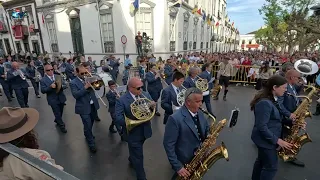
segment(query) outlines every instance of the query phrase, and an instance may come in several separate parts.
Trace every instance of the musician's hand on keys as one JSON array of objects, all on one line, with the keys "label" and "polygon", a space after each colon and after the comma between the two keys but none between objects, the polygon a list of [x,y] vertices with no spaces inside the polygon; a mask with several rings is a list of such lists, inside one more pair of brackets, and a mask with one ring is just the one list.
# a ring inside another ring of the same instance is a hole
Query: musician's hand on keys
[{"label": "musician's hand on keys", "polygon": [[278,145],[283,148],[287,149],[291,149],[293,145],[292,144],[285,141],[279,138],[277,142]]},{"label": "musician's hand on keys", "polygon": [[307,130],[306,129],[307,122],[304,122],[301,127],[303,130]]},{"label": "musician's hand on keys", "polygon": [[292,113],[290,115],[290,119],[295,120],[296,120],[296,115]]},{"label": "musician's hand on keys", "polygon": [[54,89],[56,88],[56,84],[54,83],[52,83],[50,87]]},{"label": "musician's hand on keys", "polygon": [[150,106],[153,110],[156,106],[156,102],[152,101],[151,100]]},{"label": "musician's hand on keys", "polygon": [[186,168],[182,168],[177,172],[179,176],[186,178],[190,176],[191,175],[188,170],[184,169]]},{"label": "musician's hand on keys", "polygon": [[86,89],[90,88],[91,86],[92,85],[88,82],[87,81],[84,87]]}]

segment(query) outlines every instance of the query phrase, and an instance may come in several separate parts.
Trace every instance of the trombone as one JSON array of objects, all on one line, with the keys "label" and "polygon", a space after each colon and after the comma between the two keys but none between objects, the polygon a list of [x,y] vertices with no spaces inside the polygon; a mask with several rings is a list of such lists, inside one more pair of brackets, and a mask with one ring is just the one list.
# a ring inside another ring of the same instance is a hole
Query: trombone
[{"label": "trombone", "polygon": [[[102,103],[105,106],[107,106],[105,102],[103,101],[102,96],[104,95],[105,91],[105,89],[104,82],[100,79],[95,76],[93,76],[86,68],[86,72],[87,72],[89,76],[85,76],[85,81],[88,82],[89,82],[90,86],[93,90],[98,98]],[[97,92],[102,86],[104,88],[103,93],[104,94],[100,96]],[[93,81],[90,82],[90,78],[94,78]]]}]

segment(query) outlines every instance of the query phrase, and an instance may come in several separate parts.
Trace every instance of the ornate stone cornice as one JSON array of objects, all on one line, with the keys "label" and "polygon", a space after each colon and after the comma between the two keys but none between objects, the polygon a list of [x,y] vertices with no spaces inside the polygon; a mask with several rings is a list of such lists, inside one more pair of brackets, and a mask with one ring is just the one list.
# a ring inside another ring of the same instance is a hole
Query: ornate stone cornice
[{"label": "ornate stone cornice", "polygon": [[96,0],[66,0],[64,1],[58,1],[54,2],[46,3],[40,6],[37,6],[38,11],[43,12],[52,10],[61,8],[65,8],[66,9],[72,7],[76,7],[87,4],[96,3]]}]

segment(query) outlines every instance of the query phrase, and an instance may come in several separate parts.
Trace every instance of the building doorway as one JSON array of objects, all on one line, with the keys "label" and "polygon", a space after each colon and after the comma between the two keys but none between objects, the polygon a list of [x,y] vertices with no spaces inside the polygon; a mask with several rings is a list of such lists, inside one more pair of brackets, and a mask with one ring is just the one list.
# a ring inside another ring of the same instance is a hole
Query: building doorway
[{"label": "building doorway", "polygon": [[78,55],[79,53],[83,54],[84,52],[83,43],[82,34],[80,18],[78,17],[72,17],[74,18],[70,18],[70,26],[72,39],[73,43],[73,48],[75,53],[76,52]]},{"label": "building doorway", "polygon": [[38,41],[37,40],[33,40],[32,43],[33,50],[36,54],[40,54],[40,46]]},{"label": "building doorway", "polygon": [[4,41],[5,47],[8,55],[11,54],[11,48],[10,44],[9,39],[5,38]]}]

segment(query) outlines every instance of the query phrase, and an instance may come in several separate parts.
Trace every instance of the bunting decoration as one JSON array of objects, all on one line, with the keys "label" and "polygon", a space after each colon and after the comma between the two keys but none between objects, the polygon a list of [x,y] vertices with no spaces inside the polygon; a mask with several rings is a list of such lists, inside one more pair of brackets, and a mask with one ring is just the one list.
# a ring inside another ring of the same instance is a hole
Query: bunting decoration
[{"label": "bunting decoration", "polygon": [[206,19],[208,26],[211,26],[212,25],[211,22],[210,14],[209,13]]},{"label": "bunting decoration", "polygon": [[202,18],[204,22],[206,19],[206,14],[204,10],[202,10]]},{"label": "bunting decoration", "polygon": [[196,14],[201,17],[202,16],[202,12],[201,8],[199,8]]},{"label": "bunting decoration", "polygon": [[135,1],[131,3],[130,6],[130,14],[135,15],[136,11],[137,12],[139,8],[139,0],[133,0]]},{"label": "bunting decoration", "polygon": [[198,7],[196,5],[193,10],[192,9],[191,13],[194,14],[198,11]]}]

